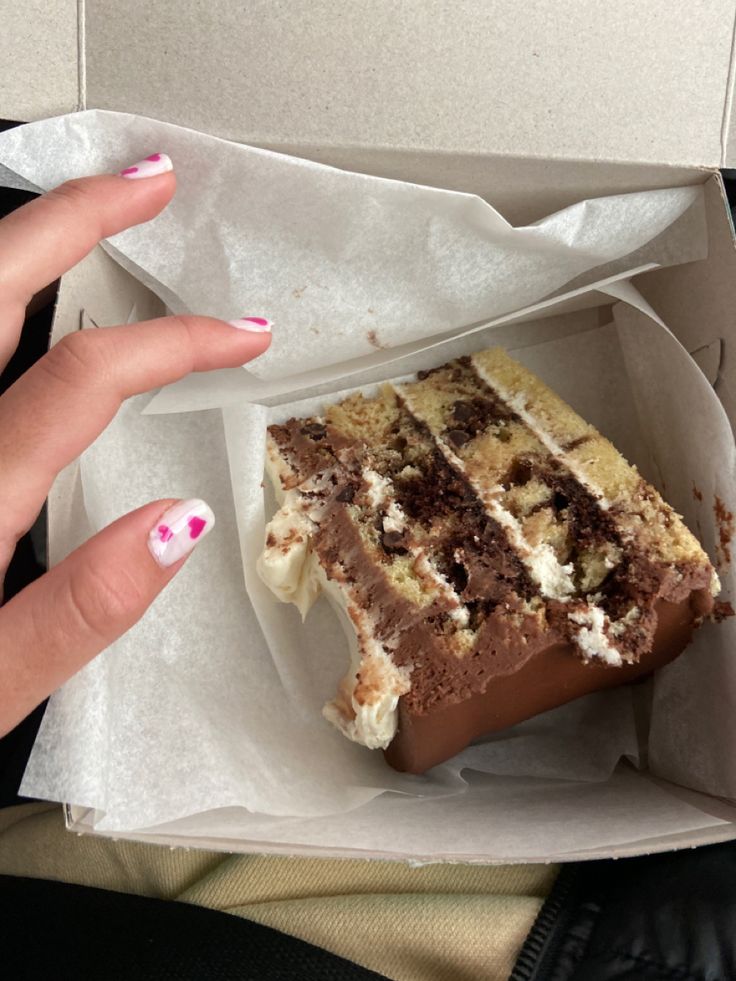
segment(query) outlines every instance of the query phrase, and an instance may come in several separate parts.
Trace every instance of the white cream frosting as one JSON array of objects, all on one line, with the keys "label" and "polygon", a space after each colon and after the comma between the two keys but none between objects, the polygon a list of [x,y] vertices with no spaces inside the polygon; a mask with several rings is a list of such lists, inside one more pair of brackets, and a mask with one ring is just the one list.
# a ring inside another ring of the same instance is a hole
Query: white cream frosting
[{"label": "white cream frosting", "polygon": [[367,486],[367,497],[369,505],[376,510],[381,507],[390,495],[390,486],[389,481],[373,469],[368,468],[364,468],[362,472],[362,477]]},{"label": "white cream frosting", "polygon": [[[316,523],[305,509],[299,489],[283,490],[294,478],[294,473],[270,440],[267,456],[267,471],[281,506],[266,528],[266,545],[257,562],[257,570],[261,578],[279,600],[295,604],[304,618],[320,593],[324,593],[338,613],[350,648],[350,669],[340,685],[338,696],[324,707],[323,715],[350,739],[372,749],[387,747],[395,735],[398,722],[398,700],[410,687],[410,669],[397,667],[375,636],[368,615],[350,600],[349,587],[328,578],[310,544]],[[387,511],[386,530],[402,530],[406,520],[396,505],[392,503]],[[383,492],[382,502],[389,489],[388,482],[375,473],[374,490]]]},{"label": "white cream frosting", "polygon": [[586,610],[573,612],[567,615],[571,621],[581,627],[576,636],[576,642],[581,651],[586,658],[601,660],[612,666],[621,666],[623,662],[621,654],[610,642],[604,631],[608,621],[604,612],[600,607],[592,606]]},{"label": "white cream frosting", "polygon": [[401,508],[393,500],[388,506],[382,524],[383,530],[387,532],[391,531],[402,532],[406,529],[406,517]]},{"label": "white cream frosting", "polygon": [[528,570],[531,577],[538,586],[543,596],[565,602],[576,591],[572,576],[574,570],[572,564],[561,564],[551,546],[543,542],[533,546],[526,540],[519,521],[506,510],[493,501],[483,501],[490,514],[507,532],[510,542]]},{"label": "white cream frosting", "polygon": [[623,617],[618,620],[611,623],[609,632],[615,637],[622,636],[631,625],[641,618],[641,610],[637,607],[631,607]]},{"label": "white cream frosting", "polygon": [[295,475],[293,470],[281,454],[277,444],[269,434],[266,441],[265,469],[273,488],[276,499],[280,505],[283,501],[285,493],[284,485],[295,482]]},{"label": "white cream frosting", "polygon": [[280,601],[296,605],[304,619],[320,592],[321,586],[315,574],[315,563],[310,560],[310,538],[315,526],[300,505],[300,496],[297,491],[291,490],[284,493],[282,506],[269,523],[266,530],[266,545],[257,562],[257,570],[261,578]]},{"label": "white cream frosting", "polygon": [[326,596],[335,610],[342,624],[350,648],[350,667],[340,684],[338,696],[323,707],[323,716],[353,741],[372,749],[385,749],[393,739],[398,725],[398,699],[410,689],[410,669],[397,667],[373,633],[372,626],[365,612],[354,605],[339,584],[327,578],[321,566],[315,559],[316,575]]}]

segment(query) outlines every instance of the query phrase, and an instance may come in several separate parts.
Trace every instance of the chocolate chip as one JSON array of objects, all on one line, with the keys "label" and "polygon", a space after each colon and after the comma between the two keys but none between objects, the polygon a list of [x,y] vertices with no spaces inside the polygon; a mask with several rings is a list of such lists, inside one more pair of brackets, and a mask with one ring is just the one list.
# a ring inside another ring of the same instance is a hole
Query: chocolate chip
[{"label": "chocolate chip", "polygon": [[462,593],[466,587],[468,582],[468,572],[464,565],[454,561],[448,572],[448,577],[458,595]]},{"label": "chocolate chip", "polygon": [[407,445],[407,441],[406,437],[402,435],[397,435],[390,443],[388,448],[401,452],[405,449]]},{"label": "chocolate chip", "polygon": [[399,552],[403,554],[407,551],[402,547],[404,540],[403,535],[400,531],[393,530],[383,532],[382,539],[383,547],[388,551]]},{"label": "chocolate chip", "polygon": [[504,486],[524,486],[529,482],[533,474],[533,470],[531,465],[528,461],[516,459],[511,465],[503,482]]},{"label": "chocolate chip", "polygon": [[421,381],[425,380],[429,376],[430,372],[429,370],[420,370],[417,374],[417,380]]},{"label": "chocolate chip", "polygon": [[466,421],[472,418],[474,414],[474,410],[472,405],[466,401],[456,401],[453,405],[452,413],[455,420],[462,422]]},{"label": "chocolate chip", "polygon": [[353,501],[355,494],[355,486],[348,484],[340,490],[335,499],[340,502],[349,503]]},{"label": "chocolate chip", "polygon": [[590,435],[582,435],[565,444],[563,448],[567,453],[573,450],[578,448],[583,445],[591,439]]},{"label": "chocolate chip", "polygon": [[397,530],[390,530],[383,533],[383,544],[389,547],[394,547],[399,544],[401,544],[403,540],[403,536],[401,532]]},{"label": "chocolate chip", "polygon": [[463,500],[469,496],[469,490],[466,484],[461,479],[450,479],[446,486],[446,492],[447,496]]},{"label": "chocolate chip", "polygon": [[494,524],[495,523],[488,521],[483,529],[482,535],[483,539],[486,543],[497,542],[499,538],[499,534],[498,527]]},{"label": "chocolate chip", "polygon": [[447,438],[455,447],[460,447],[470,441],[472,437],[466,432],[462,430],[450,430],[447,434]]},{"label": "chocolate chip", "polygon": [[318,440],[324,438],[326,434],[326,425],[317,422],[309,423],[302,427],[300,431],[302,435],[308,436],[315,440]]}]

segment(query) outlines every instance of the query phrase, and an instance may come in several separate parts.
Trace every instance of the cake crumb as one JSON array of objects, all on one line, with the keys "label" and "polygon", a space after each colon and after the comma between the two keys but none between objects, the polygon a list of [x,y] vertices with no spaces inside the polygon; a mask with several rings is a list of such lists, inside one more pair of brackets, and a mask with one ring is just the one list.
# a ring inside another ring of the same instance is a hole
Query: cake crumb
[{"label": "cake crumb", "polygon": [[736,614],[731,603],[727,601],[719,601],[721,600],[715,602],[711,616],[715,622],[720,623],[727,618],[736,615]]},{"label": "cake crumb", "polygon": [[386,346],[379,340],[375,329],[370,329],[367,334],[367,338],[370,344],[374,347],[379,350],[383,350]]},{"label": "cake crumb", "polygon": [[694,499],[700,502],[704,501],[703,500],[703,494],[693,482],[692,492]]},{"label": "cake crumb", "polygon": [[731,561],[731,543],[734,533],[734,518],[733,513],[728,510],[722,500],[718,495],[714,495],[714,513],[716,520],[718,532],[717,560],[719,565],[728,565]]},{"label": "cake crumb", "polygon": [[292,291],[293,298],[297,299],[301,299],[304,292],[307,288],[307,285],[296,288]]}]

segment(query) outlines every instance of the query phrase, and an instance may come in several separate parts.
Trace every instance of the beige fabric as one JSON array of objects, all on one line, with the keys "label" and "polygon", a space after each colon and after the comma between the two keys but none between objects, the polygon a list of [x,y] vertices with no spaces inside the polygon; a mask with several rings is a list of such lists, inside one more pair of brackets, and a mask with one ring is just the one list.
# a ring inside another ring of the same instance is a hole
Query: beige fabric
[{"label": "beige fabric", "polygon": [[263,923],[328,949],[398,981],[500,981],[507,978],[522,943],[557,874],[556,866],[485,866],[438,865],[414,868],[398,863],[237,855],[178,849],[69,834],[64,828],[62,812],[57,805],[35,804],[0,811],[0,874],[46,878],[205,906]]}]

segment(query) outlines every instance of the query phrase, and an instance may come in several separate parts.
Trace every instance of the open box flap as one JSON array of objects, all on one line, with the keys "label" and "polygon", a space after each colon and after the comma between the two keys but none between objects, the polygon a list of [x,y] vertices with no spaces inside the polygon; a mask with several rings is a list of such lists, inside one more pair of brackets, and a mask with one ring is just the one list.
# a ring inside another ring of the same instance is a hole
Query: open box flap
[{"label": "open box flap", "polygon": [[735,0],[673,4],[666,0],[621,0],[613,5],[581,4],[577,0],[527,5],[521,18],[513,0],[407,0],[399,6],[386,0],[351,7],[349,17],[338,0],[295,0],[287,5],[237,5],[225,0],[210,0],[206,15],[195,0],[130,0],[125,5],[75,3],[63,0],[42,5],[36,0],[7,13],[3,41],[2,115],[28,120],[80,108],[111,108],[167,120],[243,142],[290,148],[304,154],[354,150],[353,167],[363,149],[415,150],[718,167],[736,165],[733,112]]},{"label": "open box flap", "polygon": [[24,0],[24,3],[3,3],[0,37],[0,118],[23,121],[57,115],[78,108],[80,100],[79,67],[79,20],[76,0]]}]

